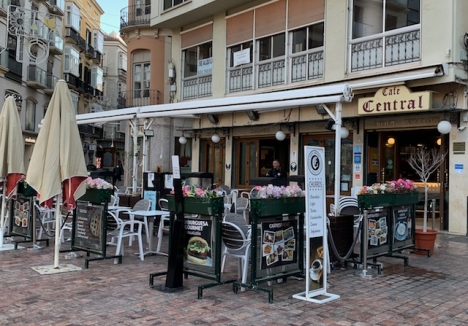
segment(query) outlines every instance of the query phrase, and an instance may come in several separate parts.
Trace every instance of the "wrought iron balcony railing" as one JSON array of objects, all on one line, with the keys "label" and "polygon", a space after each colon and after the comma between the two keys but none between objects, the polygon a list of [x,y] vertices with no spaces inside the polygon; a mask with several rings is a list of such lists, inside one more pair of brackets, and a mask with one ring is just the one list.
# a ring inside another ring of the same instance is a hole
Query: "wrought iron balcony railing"
[{"label": "wrought iron balcony railing", "polygon": [[124,29],[128,27],[145,25],[149,26],[151,18],[151,5],[134,5],[125,8],[121,10],[120,15],[120,30]]},{"label": "wrought iron balcony railing", "polygon": [[160,104],[160,90],[144,89],[133,89],[135,90],[130,90],[119,92],[118,97],[118,106],[129,107],[146,106],[151,105]]}]

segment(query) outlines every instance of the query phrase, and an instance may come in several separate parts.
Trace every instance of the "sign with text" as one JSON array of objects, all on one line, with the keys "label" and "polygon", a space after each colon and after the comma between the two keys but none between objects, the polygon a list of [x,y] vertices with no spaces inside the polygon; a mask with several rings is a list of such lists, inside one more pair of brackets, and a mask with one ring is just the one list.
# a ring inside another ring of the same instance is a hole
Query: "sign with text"
[{"label": "sign with text", "polygon": [[381,88],[375,93],[374,97],[362,98],[358,99],[358,115],[365,115],[390,114],[397,113],[409,113],[421,111],[427,111],[430,109],[432,102],[432,91],[416,92],[411,92],[406,86],[400,85],[398,86],[390,86]]},{"label": "sign with text", "polygon": [[288,220],[290,221],[267,222],[261,224],[262,236],[262,254],[260,257],[261,262],[260,263],[261,269],[287,265],[292,264],[297,262],[297,253],[296,249],[298,244],[297,241],[297,220]]},{"label": "sign with text", "polygon": [[406,206],[393,207],[393,239],[392,250],[397,248],[401,248],[407,246],[412,246],[414,241],[413,218],[413,205],[404,205]]},{"label": "sign with text", "polygon": [[28,197],[21,194],[18,194],[16,199],[10,201],[10,235],[21,236],[32,239],[33,233],[33,212],[34,206],[33,201],[33,197]]},{"label": "sign with text", "polygon": [[186,262],[188,262],[196,265],[209,266],[213,266],[212,257],[212,250],[213,246],[212,241],[212,219],[203,219],[199,218],[195,219],[185,218],[185,230],[186,234],[185,255]]},{"label": "sign with text", "polygon": [[73,225],[72,248],[75,249],[79,249],[99,254],[105,257],[105,230],[106,216],[104,215],[105,209],[105,205],[99,205],[91,204],[86,201],[78,201],[77,206],[74,212]]}]

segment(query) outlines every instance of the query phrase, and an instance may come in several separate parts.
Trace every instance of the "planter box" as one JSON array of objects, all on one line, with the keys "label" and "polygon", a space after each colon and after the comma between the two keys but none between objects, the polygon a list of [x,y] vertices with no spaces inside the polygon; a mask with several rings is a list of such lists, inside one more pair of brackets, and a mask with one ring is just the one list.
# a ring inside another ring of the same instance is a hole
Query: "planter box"
[{"label": "planter box", "polygon": [[251,213],[255,214],[257,217],[268,216],[272,216],[286,214],[290,214],[305,213],[305,197],[293,197],[291,198],[281,198],[277,199],[273,198],[261,199],[250,199],[250,205]]},{"label": "planter box", "polygon": [[381,207],[397,206],[415,204],[419,201],[419,192],[411,192],[409,193],[390,193],[384,194],[366,195],[358,195],[358,204],[360,208],[367,208],[365,209],[383,206]]},{"label": "planter box", "polygon": [[113,189],[87,189],[85,194],[77,200],[86,201],[88,201],[94,203],[96,203],[109,202],[113,193]]},{"label": "planter box", "polygon": [[17,188],[17,193],[23,194],[25,196],[32,197],[37,195],[37,194],[36,190],[27,184],[22,182],[19,182]]},{"label": "planter box", "polygon": [[[224,202],[222,197],[210,198],[184,197],[184,212],[190,214],[211,215],[222,215],[224,210]],[[168,205],[170,211],[176,211],[176,208],[174,196],[168,196]]]}]

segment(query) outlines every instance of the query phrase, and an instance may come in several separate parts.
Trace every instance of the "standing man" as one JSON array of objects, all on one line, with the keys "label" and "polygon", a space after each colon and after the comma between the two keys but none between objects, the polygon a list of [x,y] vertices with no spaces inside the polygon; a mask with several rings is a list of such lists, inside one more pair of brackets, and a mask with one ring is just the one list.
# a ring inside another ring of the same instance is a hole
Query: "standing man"
[{"label": "standing man", "polygon": [[121,160],[118,160],[117,165],[114,167],[113,172],[113,176],[114,186],[117,186],[117,181],[121,181],[121,177],[124,173]]},{"label": "standing man", "polygon": [[275,159],[273,162],[273,168],[268,172],[266,176],[269,177],[277,178],[282,179],[286,179],[287,177],[287,173],[280,165],[280,163],[278,159]]}]

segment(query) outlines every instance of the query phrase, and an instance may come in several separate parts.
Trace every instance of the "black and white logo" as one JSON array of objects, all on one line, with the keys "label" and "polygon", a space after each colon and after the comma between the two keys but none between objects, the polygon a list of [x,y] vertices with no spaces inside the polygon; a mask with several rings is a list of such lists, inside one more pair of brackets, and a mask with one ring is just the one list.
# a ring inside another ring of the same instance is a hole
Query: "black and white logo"
[{"label": "black and white logo", "polygon": [[309,153],[308,158],[308,167],[310,172],[314,175],[318,175],[322,172],[323,165],[319,151],[313,150]]}]

